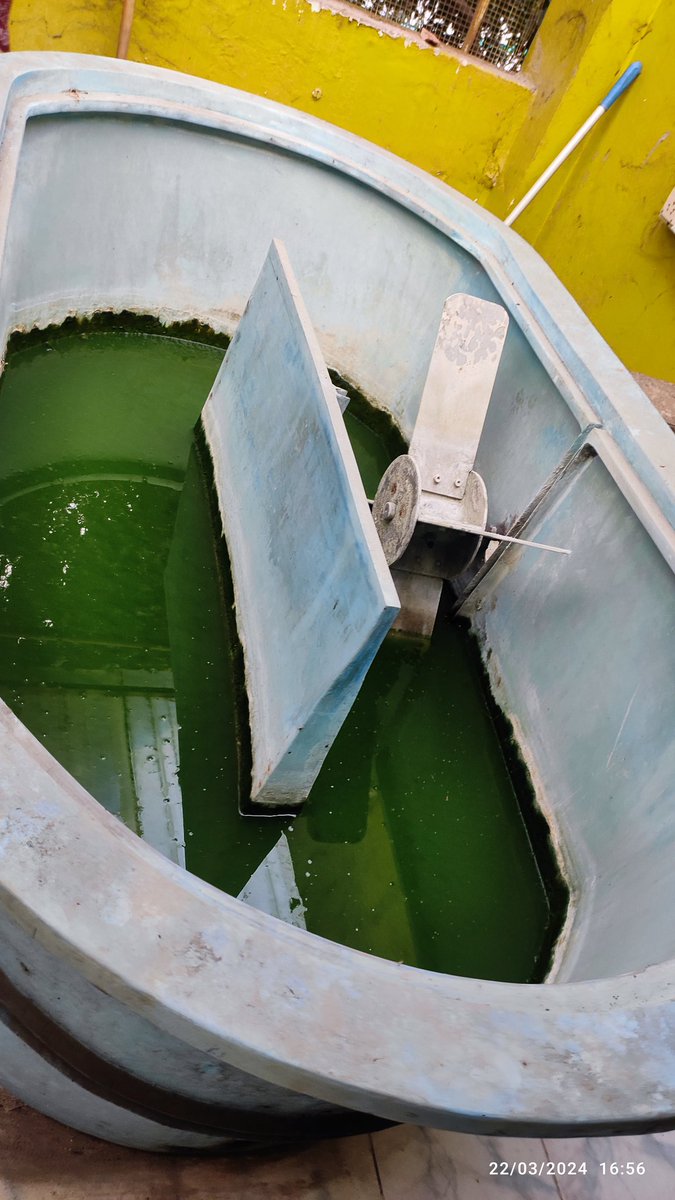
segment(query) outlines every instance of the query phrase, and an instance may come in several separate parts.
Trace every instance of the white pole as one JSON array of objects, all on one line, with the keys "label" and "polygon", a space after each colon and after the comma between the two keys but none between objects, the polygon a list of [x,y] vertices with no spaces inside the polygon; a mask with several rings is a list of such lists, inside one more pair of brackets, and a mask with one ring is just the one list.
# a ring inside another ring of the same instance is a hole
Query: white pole
[{"label": "white pole", "polygon": [[596,108],[592,114],[541,175],[504,221],[507,226],[511,226],[581,141],[602,116],[606,110],[600,105]]},{"label": "white pole", "polygon": [[572,553],[570,549],[562,548],[539,542],[525,539],[520,537],[503,534],[486,529],[478,525],[458,521],[455,523],[445,522],[442,527],[451,529],[484,537],[488,542],[494,540],[542,550],[564,555],[568,555]]},{"label": "white pole", "polygon": [[636,61],[623,74],[604,99],[546,169],[512,211],[505,219],[504,224],[510,227],[538,193],[608,109],[630,85],[642,70],[642,64]]}]

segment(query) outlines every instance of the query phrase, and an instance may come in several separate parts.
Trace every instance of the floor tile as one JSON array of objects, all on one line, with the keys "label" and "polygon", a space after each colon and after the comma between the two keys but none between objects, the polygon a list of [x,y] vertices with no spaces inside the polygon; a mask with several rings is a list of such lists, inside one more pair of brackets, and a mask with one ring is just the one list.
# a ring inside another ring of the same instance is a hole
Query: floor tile
[{"label": "floor tile", "polygon": [[[475,1136],[410,1127],[398,1127],[372,1136],[384,1200],[503,1200],[518,1197],[530,1200],[561,1200],[554,1179],[538,1172],[545,1165],[546,1153],[542,1140]],[[528,1171],[525,1175],[518,1175],[518,1164]],[[513,1163],[513,1173],[501,1174],[504,1163],[509,1173]]]},{"label": "floor tile", "polygon": [[[675,1133],[616,1138],[574,1139],[527,1139],[475,1136],[400,1126],[368,1137],[329,1141],[292,1152],[240,1157],[156,1155],[120,1148],[65,1128],[0,1092],[0,1200],[517,1200],[675,1200]],[[630,1173],[629,1163],[644,1163],[644,1174]],[[611,1174],[609,1163],[616,1163],[623,1173]],[[550,1176],[548,1163],[560,1167]]]},{"label": "floor tile", "polygon": [[[675,1195],[675,1132],[658,1134],[580,1139],[544,1139],[549,1158],[562,1162],[572,1162],[587,1167],[585,1174],[577,1173],[558,1177],[562,1200],[586,1200],[591,1197],[595,1200],[671,1200]],[[612,1173],[610,1164],[614,1164],[618,1174]]]},{"label": "floor tile", "polygon": [[0,1093],[0,1200],[382,1200],[369,1137],[365,1136],[325,1142],[291,1152],[242,1157],[157,1155],[117,1147],[65,1128],[12,1099],[5,1093]]}]

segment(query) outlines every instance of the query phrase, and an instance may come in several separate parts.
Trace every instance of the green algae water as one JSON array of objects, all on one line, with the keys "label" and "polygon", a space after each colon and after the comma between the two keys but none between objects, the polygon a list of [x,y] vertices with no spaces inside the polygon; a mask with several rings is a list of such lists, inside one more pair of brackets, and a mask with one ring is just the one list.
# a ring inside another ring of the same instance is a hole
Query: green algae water
[{"label": "green algae water", "polygon": [[[97,800],[168,857],[221,889],[324,937],[382,956],[437,971],[520,982],[540,977],[556,931],[548,897],[486,700],[474,647],[464,629],[440,619],[430,645],[389,634],[301,814],[291,819],[240,817],[237,805],[240,764],[236,719],[241,710],[226,572],[215,531],[209,487],[192,431],[222,359],[223,349],[164,336],[94,330],[46,339],[13,353],[0,386],[0,693],[21,719]],[[393,454],[374,430],[348,412],[345,420],[369,496]]]}]

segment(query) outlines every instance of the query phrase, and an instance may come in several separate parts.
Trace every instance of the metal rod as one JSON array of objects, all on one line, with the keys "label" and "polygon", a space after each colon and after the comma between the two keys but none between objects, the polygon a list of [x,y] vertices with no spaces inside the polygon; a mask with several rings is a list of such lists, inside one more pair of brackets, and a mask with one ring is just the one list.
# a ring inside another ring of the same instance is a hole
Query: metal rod
[{"label": "metal rod", "polygon": [[118,38],[117,53],[117,58],[126,58],[128,53],[135,6],[135,0],[123,0],[123,8]]},{"label": "metal rod", "polygon": [[518,537],[494,532],[488,529],[483,529],[479,526],[459,522],[450,524],[444,521],[443,527],[480,536],[484,536],[489,540],[496,540],[534,548],[565,555],[571,555],[571,550],[533,541]]}]

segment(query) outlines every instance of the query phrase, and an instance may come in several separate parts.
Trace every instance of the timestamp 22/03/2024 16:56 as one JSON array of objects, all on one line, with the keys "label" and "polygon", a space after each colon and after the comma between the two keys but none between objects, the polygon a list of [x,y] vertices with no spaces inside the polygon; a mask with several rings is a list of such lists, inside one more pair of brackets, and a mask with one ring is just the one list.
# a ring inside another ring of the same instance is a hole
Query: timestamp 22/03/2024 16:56
[{"label": "timestamp 22/03/2024 16:56", "polygon": [[[488,1173],[492,1176],[511,1176],[518,1175],[543,1176],[588,1175],[589,1164],[583,1162],[544,1160],[539,1162],[523,1160],[519,1161],[490,1161]],[[639,1176],[647,1174],[645,1162],[631,1161],[624,1162],[612,1161],[601,1161],[595,1165],[602,1176]]]}]

